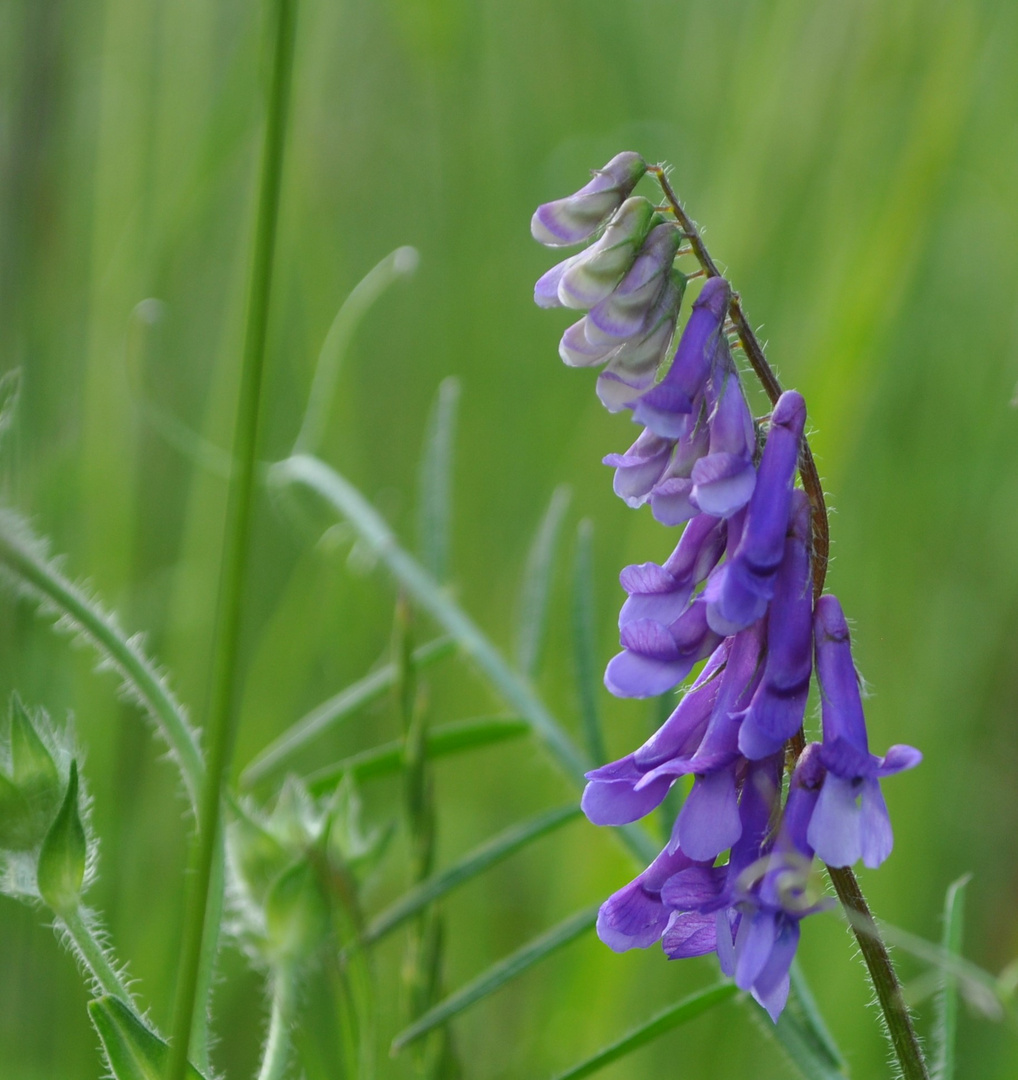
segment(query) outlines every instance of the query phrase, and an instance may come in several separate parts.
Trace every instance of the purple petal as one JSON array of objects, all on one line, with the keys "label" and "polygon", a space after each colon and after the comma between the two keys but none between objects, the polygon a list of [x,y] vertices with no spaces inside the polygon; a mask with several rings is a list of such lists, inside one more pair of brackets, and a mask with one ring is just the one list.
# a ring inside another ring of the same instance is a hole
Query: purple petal
[{"label": "purple petal", "polygon": [[770,958],[776,937],[775,914],[765,909],[760,909],[749,915],[745,915],[741,923],[735,944],[736,965],[735,970],[735,981],[741,990],[750,990]]},{"label": "purple petal", "polygon": [[756,472],[751,462],[734,454],[726,453],[713,453],[699,460],[692,470],[693,489],[690,501],[703,512],[725,518],[739,510],[750,500],[756,481]]},{"label": "purple petal", "polygon": [[689,673],[696,661],[696,657],[688,657],[672,661],[661,661],[626,649],[610,661],[605,672],[604,683],[609,692],[618,697],[640,698],[660,695],[678,685]]},{"label": "purple petal", "polygon": [[697,777],[676,822],[679,846],[693,861],[710,861],[737,841],[742,831],[733,770],[724,769],[709,775]]},{"label": "purple petal", "polygon": [[841,739],[853,745],[863,754],[868,754],[868,742],[857,674],[852,660],[849,630],[839,602],[835,596],[828,594],[817,600],[814,615],[814,625],[817,671],[821,692],[824,741],[829,744]]},{"label": "purple petal", "polygon": [[807,833],[808,842],[819,858],[830,866],[839,867],[852,866],[862,855],[860,789],[854,782],[828,773],[825,779],[812,815]]},{"label": "purple petal", "polygon": [[585,331],[586,316],[568,327],[561,337],[559,345],[559,355],[563,362],[569,367],[587,367],[596,366],[609,360],[618,347],[593,345],[588,341]]},{"label": "purple petal", "polygon": [[583,258],[586,252],[581,252],[567,258],[557,264],[542,275],[535,284],[534,295],[535,304],[542,308],[562,307],[562,304],[558,296],[558,290],[563,275],[568,268]]},{"label": "purple petal", "polygon": [[586,786],[581,801],[581,808],[592,824],[603,826],[618,826],[638,820],[650,813],[661,804],[674,780],[665,777],[655,780],[637,791],[634,782],[626,780],[590,780]]},{"label": "purple petal", "polygon": [[919,750],[911,746],[903,744],[897,744],[889,748],[878,769],[878,775],[882,777],[892,775],[913,768],[921,762],[923,755]]},{"label": "purple petal", "polygon": [[716,910],[718,900],[721,895],[725,881],[725,867],[717,866],[692,866],[678,872],[666,881],[661,890],[662,901],[669,907],[681,911],[701,910],[712,911]]},{"label": "purple petal", "polygon": [[660,523],[669,526],[675,526],[694,518],[698,511],[691,501],[693,483],[691,479],[674,477],[663,480],[651,489],[650,499],[653,517]]},{"label": "purple petal", "polygon": [[680,959],[704,955],[715,950],[717,944],[716,931],[716,919],[714,915],[703,915],[693,912],[673,912],[663,934],[662,945],[665,952],[671,959]]},{"label": "purple petal", "polygon": [[872,869],[877,868],[890,854],[893,847],[893,834],[886,804],[877,779],[864,780],[862,791],[860,826],[862,859],[865,866]]},{"label": "purple petal", "polygon": [[[734,939],[741,917],[728,908],[717,911],[716,918],[716,948],[720,969],[725,976],[732,977],[735,969],[735,962]],[[734,927],[732,921],[733,915],[736,921]]]}]

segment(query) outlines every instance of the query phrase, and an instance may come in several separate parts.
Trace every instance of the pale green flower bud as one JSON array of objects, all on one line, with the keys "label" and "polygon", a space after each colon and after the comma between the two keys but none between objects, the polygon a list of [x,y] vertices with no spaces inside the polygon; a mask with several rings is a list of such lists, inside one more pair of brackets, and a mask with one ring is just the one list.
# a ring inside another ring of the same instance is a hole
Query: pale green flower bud
[{"label": "pale green flower bud", "polygon": [[330,926],[328,902],[314,869],[306,859],[302,859],[285,870],[276,878],[268,892],[265,903],[266,954],[273,963],[286,964],[306,960],[320,947],[328,934]]},{"label": "pale green flower bud", "polygon": [[78,805],[78,781],[77,762],[72,760],[66,795],[55,819],[43,842],[39,857],[37,879],[39,892],[44,902],[57,914],[70,913],[78,907],[87,863],[87,840]]},{"label": "pale green flower bud", "polygon": [[39,735],[31,718],[15,694],[10,704],[10,751],[12,775],[9,779],[0,772],[0,848],[21,851],[33,849],[45,836],[60,803],[62,788],[58,771],[52,755]]}]

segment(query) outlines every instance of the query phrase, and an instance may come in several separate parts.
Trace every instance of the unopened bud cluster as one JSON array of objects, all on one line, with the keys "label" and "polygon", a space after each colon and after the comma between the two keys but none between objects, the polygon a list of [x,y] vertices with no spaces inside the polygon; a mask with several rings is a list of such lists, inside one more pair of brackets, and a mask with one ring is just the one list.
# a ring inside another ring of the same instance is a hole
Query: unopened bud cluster
[{"label": "unopened bud cluster", "polygon": [[[622,650],[608,665],[604,682],[613,695],[640,698],[671,692],[704,660],[705,665],[660,729],[635,752],[590,773],[581,806],[595,825],[626,825],[657,809],[680,776],[693,779],[665,849],[643,873],[601,905],[599,937],[615,951],[661,943],[671,959],[717,952],[721,968],[777,1018],[784,1007],[802,917],[827,905],[812,875],[814,854],[832,867],[877,866],[891,853],[892,833],[879,779],[918,764],[921,754],[910,746],[893,746],[882,759],[870,753],[848,628],[838,600],[830,594],[813,601],[811,507],[795,481],[806,417],[805,402],[795,390],[782,394],[765,423],[753,422],[725,330],[733,293],[723,277],[706,279],[671,353],[687,278],[674,266],[684,237],[679,225],[632,191],[647,169],[639,155],[623,152],[574,195],[539,207],[531,224],[536,240],[556,246],[598,238],[541,277],[534,293],[538,305],[589,309],[563,336],[559,353],[569,366],[603,365],[596,392],[611,412],[629,410],[642,430],[629,450],[604,458],[615,470],[614,490],[633,508],[646,504],[664,526],[685,526],[672,555],[663,562],[625,567],[620,580],[628,596],[619,617]],[[821,694],[823,738],[797,757],[782,805],[786,747],[801,732],[814,666]]]}]

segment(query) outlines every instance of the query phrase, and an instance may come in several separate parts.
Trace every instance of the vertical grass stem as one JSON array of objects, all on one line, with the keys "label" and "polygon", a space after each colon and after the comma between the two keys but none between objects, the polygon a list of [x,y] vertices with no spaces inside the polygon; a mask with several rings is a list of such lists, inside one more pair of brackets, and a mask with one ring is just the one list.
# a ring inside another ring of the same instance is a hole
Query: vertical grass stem
[{"label": "vertical grass stem", "polygon": [[[273,61],[269,91],[239,397],[233,447],[236,468],[229,494],[217,607],[210,704],[207,717],[208,755],[192,881],[182,943],[168,1080],[183,1080],[196,1007],[204,1009],[207,1003],[198,1001],[198,990],[214,960],[218,928],[205,924],[215,864],[222,851],[218,843],[222,783],[226,774],[235,726],[236,688],[243,592],[249,555],[259,409],[262,389],[273,260],[277,230],[287,110],[292,74],[297,0],[273,0]],[[203,1057],[204,1047],[195,1047],[195,1057]]]}]

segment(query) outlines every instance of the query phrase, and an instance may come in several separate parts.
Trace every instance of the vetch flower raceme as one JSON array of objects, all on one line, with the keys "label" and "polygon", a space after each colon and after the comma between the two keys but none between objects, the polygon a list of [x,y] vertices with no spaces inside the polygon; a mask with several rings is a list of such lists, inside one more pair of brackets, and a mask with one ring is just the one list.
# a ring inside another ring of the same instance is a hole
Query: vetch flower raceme
[{"label": "vetch flower raceme", "polygon": [[[815,597],[813,504],[794,484],[804,454],[805,402],[795,390],[777,395],[771,415],[756,425],[750,413],[726,331],[734,294],[726,280],[710,275],[697,294],[669,366],[661,373],[689,278],[673,264],[690,251],[679,246],[691,224],[676,208],[673,222],[632,191],[647,168],[636,154],[621,154],[575,195],[540,207],[532,225],[535,237],[552,246],[601,237],[542,276],[534,293],[539,305],[589,308],[563,335],[559,354],[570,367],[602,366],[596,393],[611,413],[628,409],[642,430],[628,450],[603,458],[615,471],[613,489],[631,508],[648,504],[657,522],[685,528],[668,560],[631,565],[619,577],[627,596],[619,615],[621,652],[608,663],[604,684],[617,697],[650,697],[672,691],[706,658],[705,665],[663,725],[634,753],[589,772],[581,806],[591,823],[625,825],[658,809],[679,777],[694,778],[664,849],[648,868],[602,904],[597,925],[600,938],[614,951],[660,943],[671,959],[716,952],[722,971],[756,998],[775,1022],[785,1005],[801,919],[828,906],[814,874],[814,854],[833,867],[880,864],[892,850],[892,832],[878,780],[916,765],[922,756],[910,746],[893,746],[883,759],[870,753],[847,627],[836,597]],[[804,746],[802,728],[814,667],[820,687],[823,740]],[[787,759],[792,770],[782,807],[782,775]]]}]

